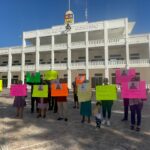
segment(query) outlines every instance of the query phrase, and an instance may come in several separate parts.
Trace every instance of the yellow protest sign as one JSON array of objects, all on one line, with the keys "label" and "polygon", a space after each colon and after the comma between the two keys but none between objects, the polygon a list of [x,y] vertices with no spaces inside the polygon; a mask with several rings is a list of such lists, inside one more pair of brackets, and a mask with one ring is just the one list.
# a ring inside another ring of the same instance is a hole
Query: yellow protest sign
[{"label": "yellow protest sign", "polygon": [[117,92],[116,85],[103,85],[99,86],[96,86],[96,100],[117,100]]},{"label": "yellow protest sign", "polygon": [[50,71],[45,71],[44,74],[44,80],[54,80],[58,78],[58,72],[53,70],[48,70]]},{"label": "yellow protest sign", "polygon": [[85,102],[91,100],[91,93],[92,95],[90,84],[88,83],[83,83],[79,85],[78,86],[77,93],[79,102]]},{"label": "yellow protest sign", "polygon": [[32,97],[39,97],[44,98],[48,97],[48,85],[35,85],[34,84],[33,89]]},{"label": "yellow protest sign", "polygon": [[0,80],[0,91],[2,91],[3,87],[3,82],[4,81]]}]

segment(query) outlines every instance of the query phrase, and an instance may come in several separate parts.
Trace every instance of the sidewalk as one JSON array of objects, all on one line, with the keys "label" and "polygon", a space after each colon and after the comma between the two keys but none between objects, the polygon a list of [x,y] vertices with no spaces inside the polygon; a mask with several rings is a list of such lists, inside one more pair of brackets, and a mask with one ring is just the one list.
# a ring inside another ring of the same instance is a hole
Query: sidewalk
[{"label": "sidewalk", "polygon": [[37,119],[35,114],[30,114],[30,101],[27,97],[27,106],[25,109],[24,116],[23,120],[19,119],[15,119],[15,110],[12,106],[13,100],[12,98],[4,97],[0,97],[0,150],[149,150],[150,148],[150,102],[148,101],[144,104],[143,113],[142,128],[139,133],[135,131],[130,131],[130,122],[125,123],[120,121],[123,115],[123,110],[122,102],[118,101],[114,103],[113,107],[112,122],[111,120],[112,126],[110,127],[102,126],[101,130],[95,130],[95,122],[93,117],[91,124],[86,123],[81,125],[81,117],[78,109],[73,109],[73,99],[71,95],[68,99],[68,122],[62,121],[57,121],[57,115],[50,111],[48,111],[46,119],[41,118]]}]

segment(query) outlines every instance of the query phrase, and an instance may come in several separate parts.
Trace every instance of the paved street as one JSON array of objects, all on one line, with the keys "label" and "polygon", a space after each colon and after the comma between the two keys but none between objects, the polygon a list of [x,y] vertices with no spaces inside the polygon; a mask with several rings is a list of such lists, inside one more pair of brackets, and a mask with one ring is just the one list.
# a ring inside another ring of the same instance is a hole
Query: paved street
[{"label": "paved street", "polygon": [[41,118],[37,119],[35,114],[30,114],[30,98],[27,98],[27,105],[25,109],[24,116],[23,120],[15,118],[15,110],[12,106],[13,102],[13,98],[8,97],[6,90],[1,94],[0,101],[0,149],[3,150],[149,150],[150,148],[150,102],[148,101],[144,104],[143,113],[142,124],[142,128],[140,132],[132,131],[129,129],[130,123],[128,122],[124,123],[120,121],[122,117],[122,110],[123,108],[121,100],[114,103],[113,108],[112,121],[111,119],[112,126],[110,127],[102,126],[100,130],[95,130],[95,123],[93,117],[91,124],[86,123],[81,125],[81,117],[78,109],[73,110],[73,100],[72,95],[69,96],[68,101],[68,116],[69,122],[61,121],[57,121],[57,115],[50,111],[48,111],[46,119]]}]

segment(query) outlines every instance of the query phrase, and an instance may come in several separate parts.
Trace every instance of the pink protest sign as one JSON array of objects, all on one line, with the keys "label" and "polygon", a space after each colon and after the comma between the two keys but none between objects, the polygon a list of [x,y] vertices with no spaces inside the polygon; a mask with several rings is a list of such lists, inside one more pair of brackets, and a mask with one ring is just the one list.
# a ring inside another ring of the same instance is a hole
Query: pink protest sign
[{"label": "pink protest sign", "polygon": [[127,70],[126,69],[122,70],[118,69],[116,71],[116,82],[117,84],[121,84],[123,82],[129,82],[134,76],[135,78],[136,73],[135,69],[131,69]]},{"label": "pink protest sign", "polygon": [[128,98],[132,99],[137,98],[146,100],[147,99],[146,92],[146,85],[145,81],[138,81],[140,82],[136,81],[133,81],[129,82],[124,82],[122,83],[121,94],[122,98]]},{"label": "pink protest sign", "polygon": [[27,85],[26,84],[20,85],[22,84],[18,85],[20,84],[13,84],[12,86],[11,84],[10,92],[10,96],[27,96]]}]

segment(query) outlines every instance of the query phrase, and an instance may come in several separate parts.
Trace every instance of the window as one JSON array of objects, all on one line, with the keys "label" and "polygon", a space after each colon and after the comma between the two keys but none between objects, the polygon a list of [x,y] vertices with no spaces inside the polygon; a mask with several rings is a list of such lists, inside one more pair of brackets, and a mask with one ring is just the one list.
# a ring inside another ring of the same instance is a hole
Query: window
[{"label": "window", "polygon": [[130,54],[130,59],[140,59],[140,54],[138,53],[134,53]]},{"label": "window", "polygon": [[102,58],[102,56],[94,56],[94,58]]},{"label": "window", "polygon": [[3,64],[7,64],[8,62],[7,61],[3,61]]},{"label": "window", "polygon": [[13,61],[13,63],[19,63],[19,61],[15,60],[17,61]]},{"label": "window", "polygon": [[18,75],[14,75],[13,78],[14,79],[18,79]]},{"label": "window", "polygon": [[116,84],[116,74],[114,73],[111,74],[112,78],[112,84]]},{"label": "window", "polygon": [[2,79],[7,79],[7,76],[2,76]]},{"label": "window", "polygon": [[67,61],[61,61],[61,63],[67,63]]},{"label": "window", "polygon": [[31,62],[31,60],[25,60],[25,62]]},{"label": "window", "polygon": [[78,59],[85,59],[85,57],[78,57]]},{"label": "window", "polygon": [[68,75],[66,74],[64,74],[64,78],[68,77]]}]

